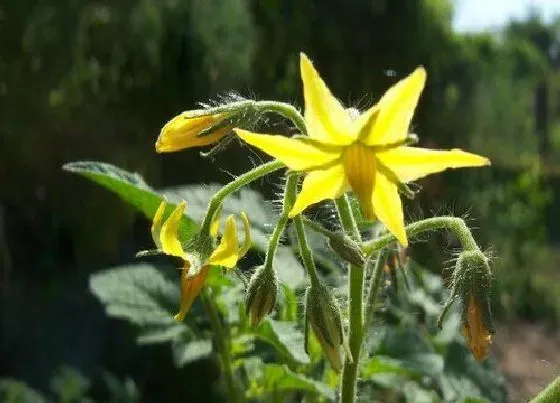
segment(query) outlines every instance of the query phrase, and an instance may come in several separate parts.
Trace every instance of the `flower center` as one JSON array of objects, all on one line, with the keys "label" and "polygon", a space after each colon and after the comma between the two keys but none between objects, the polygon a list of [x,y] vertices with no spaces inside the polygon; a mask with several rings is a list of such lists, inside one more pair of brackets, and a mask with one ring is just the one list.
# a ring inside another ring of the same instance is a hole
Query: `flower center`
[{"label": "flower center", "polygon": [[375,154],[371,148],[359,142],[355,142],[346,148],[343,154],[343,163],[346,176],[351,187],[358,198],[364,215],[366,219],[374,219],[374,215],[372,197],[375,179],[376,165]]}]

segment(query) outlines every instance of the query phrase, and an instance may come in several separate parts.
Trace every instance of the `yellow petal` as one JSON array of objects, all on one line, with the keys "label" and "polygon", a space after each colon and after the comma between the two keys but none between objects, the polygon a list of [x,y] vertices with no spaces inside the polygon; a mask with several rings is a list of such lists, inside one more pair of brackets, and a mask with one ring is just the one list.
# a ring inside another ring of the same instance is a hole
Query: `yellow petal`
[{"label": "yellow petal", "polygon": [[372,197],[374,186],[376,168],[375,155],[373,151],[368,147],[360,143],[354,143],[345,150],[343,159],[345,174],[352,190],[356,195],[360,203],[361,208],[365,218],[371,220],[375,218]]},{"label": "yellow petal", "polygon": [[183,201],[178,204],[176,208],[162,226],[160,234],[160,240],[162,249],[164,253],[182,258],[186,260],[186,255],[182,248],[182,246],[177,236],[178,229],[187,203]]},{"label": "yellow petal", "polygon": [[230,132],[232,128],[228,126],[222,127],[205,136],[197,137],[203,130],[210,128],[222,122],[225,117],[223,114],[206,115],[195,117],[189,117],[187,112],[173,118],[163,127],[159,136],[156,142],[156,151],[161,153],[164,152],[172,152],[187,148],[204,146],[212,144],[218,141]]},{"label": "yellow petal", "polygon": [[326,199],[333,199],[339,196],[346,190],[347,184],[342,164],[337,164],[324,170],[315,170],[306,175],[300,192],[288,216],[291,218],[305,210],[310,205]]},{"label": "yellow petal", "polygon": [[254,133],[240,129],[234,129],[238,136],[242,138],[247,143],[256,147],[285,164],[289,168],[296,171],[303,171],[323,166],[332,162],[340,157],[341,151],[339,147],[328,147],[320,144],[310,139],[302,138],[288,138],[278,135],[271,135]]},{"label": "yellow petal", "polygon": [[158,249],[161,249],[160,234],[162,226],[163,220],[163,215],[165,211],[166,207],[166,201],[162,201],[159,206],[154,216],[153,221],[151,228],[151,233],[154,243]]},{"label": "yellow petal", "polygon": [[379,113],[375,124],[367,137],[364,138],[364,142],[369,145],[379,145],[395,143],[404,140],[407,135],[410,123],[412,118],[421,93],[424,87],[426,78],[426,70],[422,67],[418,67],[412,74],[397,83],[387,91],[378,103]]},{"label": "yellow petal", "polygon": [[219,230],[221,215],[223,204],[220,204],[220,205],[216,211],[215,211],[213,219],[211,223],[210,231],[210,235],[214,238],[217,238]]},{"label": "yellow petal", "polygon": [[434,150],[414,147],[404,147],[404,146],[381,152],[376,154],[380,161],[396,174],[401,182],[409,182],[430,174],[440,172],[448,168],[472,167],[490,165],[489,159],[481,156],[463,151],[459,149],[454,149],[447,151]]},{"label": "yellow petal", "polygon": [[243,246],[241,248],[238,253],[238,257],[239,259],[245,255],[248,252],[252,245],[252,242],[250,232],[250,226],[248,218],[246,213],[245,212],[241,212],[241,217],[244,225],[245,237]]},{"label": "yellow petal", "polygon": [[208,264],[223,266],[229,268],[234,268],[238,260],[238,252],[239,252],[237,236],[237,230],[234,215],[229,215],[226,221],[224,233],[219,245],[213,252],[208,260]]},{"label": "yellow petal", "polygon": [[203,266],[197,276],[189,277],[189,270],[187,266],[182,270],[181,277],[181,294],[180,309],[179,313],[175,315],[174,319],[177,321],[182,321],[190,309],[194,301],[202,289],[204,285],[209,272],[210,266]]},{"label": "yellow petal", "polygon": [[321,142],[333,144],[344,145],[350,144],[356,137],[352,135],[351,128],[351,120],[350,116],[338,100],[334,97],[305,54],[300,53],[300,67],[304,90],[305,106],[305,121],[309,136],[314,139]]},{"label": "yellow petal", "polygon": [[408,243],[404,223],[404,218],[401,201],[398,191],[397,185],[391,182],[386,176],[378,172],[376,174],[372,200],[375,213],[377,217],[398,240],[403,247],[407,247]]}]

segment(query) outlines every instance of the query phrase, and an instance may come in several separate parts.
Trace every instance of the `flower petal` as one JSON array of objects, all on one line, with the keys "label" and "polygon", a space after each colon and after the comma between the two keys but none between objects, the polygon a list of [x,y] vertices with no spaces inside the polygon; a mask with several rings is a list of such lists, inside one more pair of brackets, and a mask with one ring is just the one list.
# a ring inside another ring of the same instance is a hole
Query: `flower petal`
[{"label": "flower petal", "polygon": [[382,145],[394,143],[402,141],[406,138],[411,120],[419,98],[425,84],[426,76],[426,70],[422,67],[418,67],[414,72],[404,79],[398,82],[386,92],[378,103],[379,113],[375,124],[369,134],[364,138],[364,142],[369,145]]},{"label": "flower petal", "polygon": [[250,226],[248,218],[246,213],[245,212],[241,212],[240,214],[244,225],[245,237],[243,245],[238,252],[239,258],[243,257],[249,250],[252,246],[252,242],[250,232]]},{"label": "flower petal", "polygon": [[247,143],[256,147],[285,164],[289,168],[296,171],[303,171],[323,166],[330,163],[339,158],[341,151],[339,147],[332,147],[326,146],[307,138],[289,138],[278,135],[271,135],[254,133],[240,129],[234,129],[238,136],[242,138]]},{"label": "flower petal", "polygon": [[318,141],[331,144],[344,145],[350,144],[356,137],[352,136],[351,127],[351,119],[349,114],[341,104],[332,94],[313,66],[312,62],[308,58],[305,54],[300,53],[300,67],[303,84],[305,103],[305,121],[309,136]]},{"label": "flower petal", "polygon": [[489,159],[481,156],[463,151],[459,149],[454,149],[446,151],[434,150],[415,147],[404,147],[404,146],[381,152],[376,154],[380,161],[396,174],[398,178],[401,182],[409,182],[433,173],[441,172],[448,168],[472,167],[490,165]]},{"label": "flower petal", "polygon": [[321,170],[315,170],[307,174],[303,182],[301,190],[289,215],[290,219],[304,210],[310,205],[326,199],[333,199],[341,195],[347,189],[347,183],[344,172],[344,168],[342,164],[335,164],[334,166]]},{"label": "flower petal", "polygon": [[186,255],[178,238],[177,235],[179,225],[186,207],[186,201],[181,201],[169,217],[161,227],[160,238],[161,246],[164,253],[170,255],[182,258],[186,260]]},{"label": "flower petal", "polygon": [[220,225],[221,215],[223,204],[220,204],[220,205],[216,211],[215,210],[214,216],[211,223],[210,230],[210,234],[213,238],[217,238],[218,237],[219,229]]},{"label": "flower petal", "polygon": [[208,260],[208,264],[223,266],[229,268],[235,267],[239,257],[238,253],[239,251],[237,236],[237,230],[234,215],[229,215],[226,221],[225,230],[219,245],[212,253]]},{"label": "flower petal", "polygon": [[393,183],[383,174],[377,171],[376,175],[374,188],[372,196],[372,200],[376,216],[399,241],[403,247],[407,247],[408,243],[404,223],[404,218],[401,200],[398,191],[397,185]]},{"label": "flower petal", "polygon": [[156,151],[160,153],[165,152],[172,152],[187,148],[204,146],[212,144],[218,141],[230,132],[232,128],[229,126],[220,127],[206,136],[198,137],[197,135],[204,130],[217,125],[222,122],[225,117],[223,114],[213,114],[194,117],[188,116],[188,111],[171,119],[162,129],[156,143]]},{"label": "flower petal", "polygon": [[160,234],[162,226],[163,220],[163,216],[166,209],[166,201],[162,201],[159,206],[154,216],[153,221],[151,228],[151,233],[154,243],[159,250],[162,246],[160,240]]},{"label": "flower petal", "polygon": [[204,285],[210,269],[210,266],[203,266],[198,274],[189,278],[188,267],[183,268],[181,274],[181,294],[180,309],[179,313],[175,315],[174,319],[177,321],[182,321],[190,309],[194,301],[201,291]]}]

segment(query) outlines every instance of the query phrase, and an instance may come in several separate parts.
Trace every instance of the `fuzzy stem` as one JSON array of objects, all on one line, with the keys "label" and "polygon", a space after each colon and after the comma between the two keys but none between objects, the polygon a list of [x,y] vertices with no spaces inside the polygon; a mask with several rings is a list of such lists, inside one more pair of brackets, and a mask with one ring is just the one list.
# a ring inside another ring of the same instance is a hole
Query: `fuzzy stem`
[{"label": "fuzzy stem", "polygon": [[[449,229],[457,236],[464,250],[479,250],[479,249],[469,229],[465,223],[461,218],[449,216],[438,217],[430,218],[413,223],[406,226],[407,237],[411,238],[420,233],[428,231],[434,231],[440,229]],[[362,244],[364,253],[368,256],[377,251],[387,246],[393,242],[397,241],[394,235],[388,234]]]},{"label": "fuzzy stem", "polygon": [[[341,381],[341,403],[352,403],[356,401],[356,384],[360,360],[360,356],[364,333],[363,300],[364,276],[363,267],[359,267],[354,265],[350,265],[348,286],[349,304],[348,306],[349,328],[348,334],[351,357],[346,354]],[[344,230],[350,237],[356,241],[360,242],[361,238],[347,196],[345,195],[335,200],[335,202],[341,223]]]},{"label": "fuzzy stem", "polygon": [[234,403],[239,403],[244,400],[236,384],[234,375],[230,360],[231,354],[230,355],[229,337],[226,333],[227,330],[223,328],[215,302],[208,293],[208,288],[203,288],[201,295],[201,300],[210,320],[215,343],[220,359],[222,370],[225,376],[226,385],[228,392],[228,400]]},{"label": "fuzzy stem", "polygon": [[275,253],[278,246],[279,240],[286,226],[288,219],[288,215],[293,205],[297,189],[297,182],[298,178],[297,175],[289,174],[285,186],[282,213],[274,229],[269,241],[264,264],[265,267],[272,267],[272,265]]},{"label": "fuzzy stem", "polygon": [[534,398],[529,403],[554,403],[560,401],[560,376],[553,381]]},{"label": "fuzzy stem", "polygon": [[375,310],[375,306],[377,299],[381,282],[386,256],[385,252],[381,251],[377,257],[371,278],[368,293],[366,307],[366,312],[367,316],[366,321],[366,329],[372,324],[374,317]]},{"label": "fuzzy stem", "polygon": [[227,196],[253,181],[261,177],[284,167],[284,164],[275,160],[259,166],[245,173],[223,187],[213,195],[209,203],[206,214],[201,225],[201,232],[209,233],[213,217],[216,211]]},{"label": "fuzzy stem", "polygon": [[306,128],[304,119],[300,112],[292,105],[287,103],[274,101],[259,101],[255,103],[254,107],[261,112],[271,112],[276,113],[290,120],[302,134],[306,134]]}]

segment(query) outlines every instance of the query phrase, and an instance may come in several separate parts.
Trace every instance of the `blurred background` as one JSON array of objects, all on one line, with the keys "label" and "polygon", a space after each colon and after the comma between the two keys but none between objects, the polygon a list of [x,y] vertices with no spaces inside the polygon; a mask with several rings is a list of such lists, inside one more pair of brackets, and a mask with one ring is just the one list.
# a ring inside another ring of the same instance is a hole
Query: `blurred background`
[{"label": "blurred background", "polygon": [[[153,147],[162,124],[178,113],[231,91],[257,99],[276,99],[302,105],[298,63],[300,50],[308,54],[332,90],[345,104],[362,108],[369,106],[392,84],[420,65],[426,66],[429,78],[412,127],[422,146],[442,148],[458,147],[491,157],[492,168],[457,171],[423,179],[420,197],[406,206],[408,220],[447,213],[468,217],[476,238],[494,258],[495,287],[493,291],[497,332],[491,353],[505,377],[511,401],[524,401],[560,373],[560,271],[560,5],[557,1],[407,0],[135,0],[2,0],[0,10],[0,377],[21,381],[40,391],[51,391],[62,378],[78,389],[105,370],[119,379],[133,380],[148,397],[173,388],[185,374],[173,370],[165,347],[136,347],[133,327],[105,316],[102,306],[88,291],[88,275],[109,266],[131,261],[136,251],[150,247],[149,223],[108,191],[60,170],[63,163],[83,159],[109,162],[142,175],[156,189],[188,183],[221,183],[252,166],[238,143],[216,157],[217,165],[194,150],[158,156]],[[445,235],[438,235],[410,248],[412,257],[439,274],[450,251]],[[273,121],[273,132],[286,131],[287,124]]]}]

